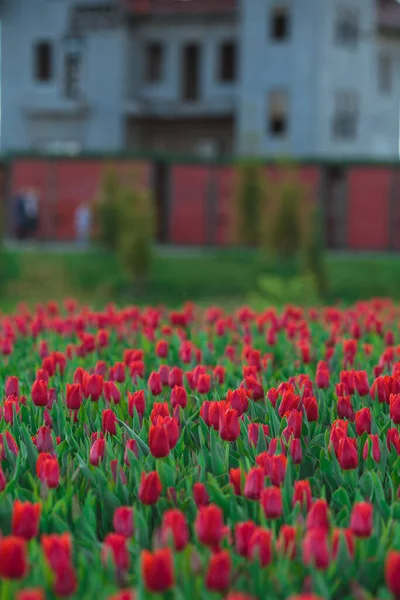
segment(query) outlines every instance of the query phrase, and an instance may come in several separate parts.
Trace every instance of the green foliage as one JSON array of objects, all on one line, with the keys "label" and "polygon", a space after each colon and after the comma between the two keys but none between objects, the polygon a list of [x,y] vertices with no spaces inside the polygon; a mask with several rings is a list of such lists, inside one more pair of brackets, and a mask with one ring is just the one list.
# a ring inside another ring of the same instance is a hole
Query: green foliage
[{"label": "green foliage", "polygon": [[314,274],[319,294],[321,298],[326,298],[329,291],[328,273],[327,270],[325,256],[325,250],[323,230],[322,220],[320,211],[317,208],[312,215],[311,226],[305,250],[305,266],[307,270]]},{"label": "green foliage", "polygon": [[271,237],[271,243],[274,253],[279,257],[283,259],[291,259],[298,255],[301,249],[303,241],[301,206],[302,201],[304,197],[303,189],[300,184],[294,181],[285,181],[280,187],[278,193],[278,204],[272,228]]},{"label": "green foliage", "polygon": [[139,188],[124,187],[120,189],[119,214],[118,243],[117,252],[123,266],[132,281],[144,281],[148,275],[151,266],[152,256],[152,246],[154,231],[154,214],[151,199],[147,191]]},{"label": "green foliage", "polygon": [[260,241],[260,221],[264,192],[264,185],[262,167],[258,160],[249,159],[240,163],[237,168],[238,178],[238,188],[236,202],[236,219],[235,226],[236,240],[241,244],[248,246],[257,246]]},{"label": "green foliage", "polygon": [[252,306],[260,311],[264,309],[268,306],[282,306],[286,304],[297,304],[305,306],[316,306],[319,302],[318,284],[315,277],[311,272],[289,278],[280,276],[268,275],[261,278],[259,282],[259,291],[251,295],[249,300]]},{"label": "green foliage", "polygon": [[117,249],[119,233],[119,206],[120,186],[115,170],[109,169],[105,174],[100,196],[99,200],[96,206],[96,217],[98,228],[98,238],[101,244],[107,249],[113,251]]}]

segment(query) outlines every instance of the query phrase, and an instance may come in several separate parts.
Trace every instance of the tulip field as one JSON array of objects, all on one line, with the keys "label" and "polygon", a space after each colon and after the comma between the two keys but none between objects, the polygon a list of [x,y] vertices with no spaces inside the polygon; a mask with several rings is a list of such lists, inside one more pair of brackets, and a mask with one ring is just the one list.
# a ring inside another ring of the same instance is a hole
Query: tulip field
[{"label": "tulip field", "polygon": [[179,312],[156,307],[118,309],[112,304],[97,312],[68,299],[60,305],[53,302],[32,309],[20,304],[13,314],[0,315],[1,388],[0,423],[0,600],[37,600],[63,598],[84,600],[197,599],[259,600],[378,599],[400,598],[400,307],[388,300],[376,299],[346,308],[330,307],[307,309],[291,306],[257,313],[245,306],[230,314],[218,307],[203,309],[188,302]]}]

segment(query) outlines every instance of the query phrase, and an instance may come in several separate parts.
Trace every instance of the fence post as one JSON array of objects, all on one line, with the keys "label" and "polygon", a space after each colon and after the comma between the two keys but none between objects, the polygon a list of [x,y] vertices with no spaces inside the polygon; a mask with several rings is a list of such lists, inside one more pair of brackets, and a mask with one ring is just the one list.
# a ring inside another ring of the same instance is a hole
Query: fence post
[{"label": "fence post", "polygon": [[216,245],[217,214],[218,212],[218,195],[217,172],[217,167],[210,163],[209,170],[208,185],[206,195],[206,245],[211,246]]}]

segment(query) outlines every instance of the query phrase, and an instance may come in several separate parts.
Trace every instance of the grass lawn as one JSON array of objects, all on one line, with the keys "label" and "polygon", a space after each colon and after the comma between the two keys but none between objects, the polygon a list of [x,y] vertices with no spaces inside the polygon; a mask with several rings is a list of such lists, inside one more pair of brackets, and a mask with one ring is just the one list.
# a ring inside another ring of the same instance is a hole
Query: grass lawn
[{"label": "grass lawn", "polygon": [[[5,311],[21,300],[31,303],[72,296],[98,307],[111,300],[121,304],[135,301],[135,297],[123,272],[113,256],[97,249],[87,251],[55,252],[44,250],[7,250],[3,256],[3,283],[0,290],[0,305]],[[259,277],[266,273],[277,274],[282,272],[282,267],[271,261],[262,260],[256,252],[235,250],[195,252],[178,249],[157,249],[150,277],[145,290],[136,300],[139,303],[165,304],[172,307],[177,306],[190,299],[203,304],[220,303],[231,305],[246,301],[250,293],[256,290]],[[393,255],[331,255],[327,259],[330,284],[330,302],[341,301],[346,303],[373,296],[389,296],[400,300],[400,257]],[[287,267],[289,275],[293,267]]]}]

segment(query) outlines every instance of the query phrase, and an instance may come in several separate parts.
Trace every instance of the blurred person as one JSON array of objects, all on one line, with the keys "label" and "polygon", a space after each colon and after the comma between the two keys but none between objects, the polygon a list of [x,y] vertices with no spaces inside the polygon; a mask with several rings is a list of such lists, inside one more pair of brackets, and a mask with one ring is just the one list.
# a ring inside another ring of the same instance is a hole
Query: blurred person
[{"label": "blurred person", "polygon": [[77,242],[82,245],[87,243],[89,239],[91,224],[91,209],[87,203],[83,203],[78,206],[75,212],[75,233]]},{"label": "blurred person", "polygon": [[26,223],[27,234],[30,236],[35,236],[37,232],[38,226],[38,217],[39,213],[38,200],[36,191],[32,188],[29,188],[24,196],[24,208]]}]

